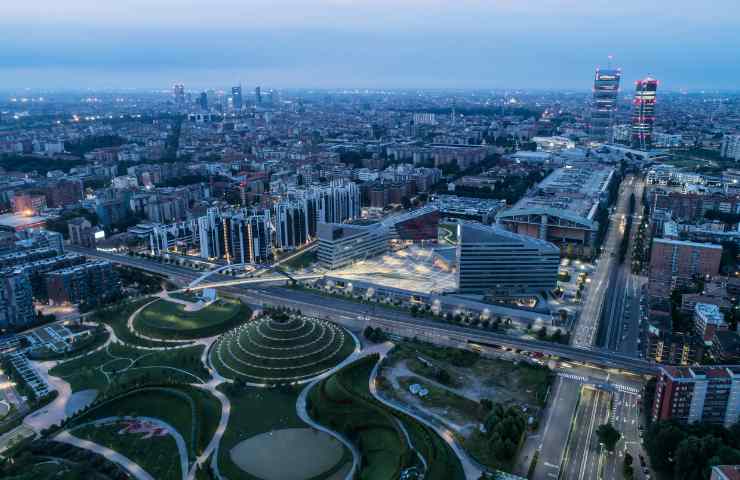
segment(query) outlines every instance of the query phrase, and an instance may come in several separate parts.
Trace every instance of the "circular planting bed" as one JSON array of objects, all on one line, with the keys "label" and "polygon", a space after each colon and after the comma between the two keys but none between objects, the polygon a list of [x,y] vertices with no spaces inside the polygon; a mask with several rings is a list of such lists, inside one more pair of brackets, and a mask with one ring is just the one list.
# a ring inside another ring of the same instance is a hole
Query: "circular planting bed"
[{"label": "circular planting bed", "polygon": [[308,428],[290,428],[262,433],[241,442],[230,450],[230,457],[239,468],[253,476],[269,480],[302,480],[316,477],[331,469],[342,459],[344,449],[341,443],[326,433]]},{"label": "circular planting bed", "polygon": [[235,300],[222,298],[209,305],[195,311],[187,311],[185,305],[163,299],[156,301],[139,313],[133,323],[134,330],[148,337],[164,339],[192,339],[217,335],[247,320],[251,313],[248,307]]},{"label": "circular planting bed", "polygon": [[236,328],[223,335],[214,346],[211,353],[213,365],[223,376],[261,385],[267,384],[271,385],[302,382],[314,377],[334,367],[352,353],[356,346],[353,337],[342,328],[328,322],[316,319],[297,316],[281,320],[276,320],[270,317],[263,317]]}]

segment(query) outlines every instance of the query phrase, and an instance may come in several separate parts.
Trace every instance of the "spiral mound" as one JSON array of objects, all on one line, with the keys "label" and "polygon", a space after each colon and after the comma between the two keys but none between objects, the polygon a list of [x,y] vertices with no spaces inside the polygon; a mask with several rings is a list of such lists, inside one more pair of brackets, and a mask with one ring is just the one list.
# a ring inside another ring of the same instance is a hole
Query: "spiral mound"
[{"label": "spiral mound", "polygon": [[240,326],[226,333],[217,341],[212,351],[212,363],[221,375],[228,378],[240,379],[248,383],[274,385],[306,381],[334,367],[346,358],[355,349],[355,342],[351,335],[342,328],[327,321],[299,316],[295,316],[284,320],[276,320],[270,317],[264,317]]}]

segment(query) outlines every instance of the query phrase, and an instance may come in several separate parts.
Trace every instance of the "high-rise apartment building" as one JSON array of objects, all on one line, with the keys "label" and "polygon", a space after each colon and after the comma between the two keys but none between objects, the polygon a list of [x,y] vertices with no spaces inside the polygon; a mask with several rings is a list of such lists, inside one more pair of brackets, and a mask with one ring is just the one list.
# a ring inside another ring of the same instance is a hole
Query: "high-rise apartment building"
[{"label": "high-rise apartment building", "polygon": [[724,135],[722,141],[721,146],[720,153],[723,158],[731,159],[736,161],[740,161],[740,135],[736,134],[737,135]]},{"label": "high-rise apartment building", "polygon": [[597,68],[595,73],[591,111],[590,126],[590,133],[592,138],[597,141],[608,142],[612,142],[612,129],[618,105],[618,98],[621,75],[621,70],[609,68],[605,69]]},{"label": "high-rise apartment building", "polygon": [[636,82],[635,96],[633,102],[633,109],[631,125],[633,147],[643,150],[651,149],[652,143],[653,128],[655,121],[655,110],[658,82],[655,78],[647,77]]},{"label": "high-rise apartment building", "polygon": [[57,305],[66,303],[73,304],[98,305],[102,302],[115,298],[121,294],[121,285],[118,275],[111,262],[104,260],[94,260],[45,274],[46,287],[50,301]]},{"label": "high-rise apartment building", "polygon": [[670,420],[685,424],[700,422],[729,426],[738,422],[740,411],[740,366],[718,366],[714,367],[662,367],[658,378],[652,412],[653,421]]},{"label": "high-rise apartment building", "polygon": [[36,319],[36,315],[33,303],[33,295],[31,283],[28,274],[22,269],[19,268],[15,269],[10,269],[0,272],[0,329],[15,328],[21,328],[30,324]]},{"label": "high-rise apartment building", "polygon": [[464,294],[484,295],[494,297],[505,297],[538,294],[556,289],[561,250],[554,244],[525,235],[516,234],[498,226],[490,226],[474,223],[461,223],[458,227],[458,293]]},{"label": "high-rise apartment building", "polygon": [[232,87],[232,96],[233,108],[236,110],[241,110],[243,106],[242,88],[240,84],[239,86]]},{"label": "high-rise apartment building", "polygon": [[309,239],[308,216],[308,210],[306,207],[306,202],[292,201],[285,201],[278,204],[275,208],[276,212],[275,219],[276,239],[277,247],[284,250],[291,250],[299,247],[306,243]]}]

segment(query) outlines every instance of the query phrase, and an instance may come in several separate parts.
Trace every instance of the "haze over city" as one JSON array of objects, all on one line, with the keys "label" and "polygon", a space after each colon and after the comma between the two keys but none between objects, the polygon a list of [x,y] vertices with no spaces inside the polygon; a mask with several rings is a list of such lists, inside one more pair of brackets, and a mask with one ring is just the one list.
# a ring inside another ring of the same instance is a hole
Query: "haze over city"
[{"label": "haze over city", "polygon": [[732,0],[714,0],[711,5],[689,0],[644,2],[636,0],[613,2],[604,0],[490,1],[344,1],[338,0],[257,2],[232,0],[201,1],[183,0],[104,2],[89,0],[39,0],[27,2],[5,1],[0,8],[0,88],[155,88],[181,82],[198,89],[240,82],[269,84],[279,88],[483,88],[589,89],[587,78],[594,65],[606,65],[609,54],[623,70],[626,83],[650,74],[662,79],[664,90],[736,89],[740,70],[736,57],[740,47],[737,25],[740,21],[740,3]]}]

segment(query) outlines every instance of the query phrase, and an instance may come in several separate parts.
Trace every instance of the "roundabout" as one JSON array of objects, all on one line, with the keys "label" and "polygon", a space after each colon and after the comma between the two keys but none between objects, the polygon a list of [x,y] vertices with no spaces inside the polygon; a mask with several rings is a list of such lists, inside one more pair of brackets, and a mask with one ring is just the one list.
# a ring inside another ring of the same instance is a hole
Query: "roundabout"
[{"label": "roundabout", "polygon": [[231,330],[218,339],[211,351],[211,360],[218,372],[225,377],[260,386],[299,383],[307,381],[327,371],[340,363],[358,347],[354,337],[341,327],[326,321],[298,315],[282,317],[278,319],[266,315]]}]

